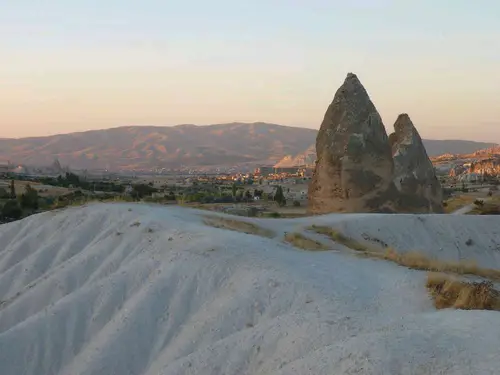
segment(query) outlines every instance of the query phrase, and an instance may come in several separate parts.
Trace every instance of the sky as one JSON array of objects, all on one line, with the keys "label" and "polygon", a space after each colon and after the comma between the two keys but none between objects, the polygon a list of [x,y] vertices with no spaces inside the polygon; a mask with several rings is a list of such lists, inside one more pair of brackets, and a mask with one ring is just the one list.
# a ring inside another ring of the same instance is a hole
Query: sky
[{"label": "sky", "polygon": [[496,0],[423,0],[419,1],[359,0],[210,0],[0,0],[0,137],[37,136],[129,125],[164,125],[262,121],[286,125],[319,128],[326,109],[348,72],[356,73],[379,111],[389,132],[399,113],[408,113],[423,137],[435,139],[464,139],[500,142],[500,2]]}]

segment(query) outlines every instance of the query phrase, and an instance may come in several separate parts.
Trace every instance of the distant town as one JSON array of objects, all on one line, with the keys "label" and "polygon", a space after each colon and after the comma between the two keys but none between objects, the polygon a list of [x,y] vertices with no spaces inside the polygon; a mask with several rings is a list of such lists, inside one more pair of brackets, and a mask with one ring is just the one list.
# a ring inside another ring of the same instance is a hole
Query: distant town
[{"label": "distant town", "polygon": [[[15,220],[39,212],[74,205],[79,205],[94,201],[139,201],[162,204],[178,204],[246,216],[289,217],[305,216],[307,207],[308,186],[314,171],[314,165],[286,165],[282,162],[275,165],[264,165],[256,167],[251,172],[232,168],[215,168],[211,170],[183,169],[176,170],[159,169],[142,171],[72,170],[55,159],[51,166],[43,167],[34,167],[19,165],[6,161],[0,162],[0,221],[5,222]],[[432,160],[443,189],[445,202],[450,200],[450,210],[458,208],[456,201],[465,205],[492,195],[499,183],[497,166],[488,157],[486,162],[471,157],[463,158],[443,155]]]},{"label": "distant town", "polygon": [[[253,216],[292,217],[304,215],[307,198],[307,188],[313,172],[313,166],[282,167],[266,166],[255,168],[253,172],[221,171],[172,170],[142,171],[131,173],[115,172],[103,170],[90,171],[86,170],[75,170],[62,166],[57,159],[48,167],[28,167],[5,162],[0,163],[0,202],[8,209],[2,211],[2,221],[18,219],[37,212],[90,202],[94,200],[105,201],[143,201],[152,203],[183,204],[224,211],[229,213]],[[31,205],[22,200],[25,195],[36,195],[36,203]],[[15,197],[21,197],[19,207],[4,204]]]}]

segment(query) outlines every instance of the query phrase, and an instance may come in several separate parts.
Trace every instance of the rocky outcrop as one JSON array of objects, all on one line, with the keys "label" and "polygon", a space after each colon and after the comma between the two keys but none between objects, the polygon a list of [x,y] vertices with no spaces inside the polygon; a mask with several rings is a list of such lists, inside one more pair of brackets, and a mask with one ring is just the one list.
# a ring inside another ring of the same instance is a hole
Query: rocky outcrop
[{"label": "rocky outcrop", "polygon": [[399,115],[395,125],[395,132],[388,137],[380,116],[365,89],[356,76],[350,73],[336,93],[333,101],[328,108],[316,140],[317,157],[315,171],[309,189],[308,200],[310,213],[317,214],[336,212],[393,212],[420,213],[443,212],[442,191],[433,166],[429,159],[419,134],[407,114]]},{"label": "rocky outcrop", "polygon": [[394,183],[400,194],[400,206],[397,210],[401,212],[439,213],[443,212],[442,198],[442,189],[439,181],[436,176],[434,168],[428,156],[420,136],[413,124],[410,118],[407,114],[400,114],[394,125],[395,132],[390,135],[391,144],[394,163]]},{"label": "rocky outcrop", "polygon": [[386,131],[380,116],[365,89],[355,74],[349,73],[344,83],[337,91],[332,102],[327,110],[316,140],[317,161],[315,171],[309,188],[308,203],[309,212],[317,214],[335,212],[396,212],[398,204],[398,191],[393,182],[393,163],[391,149]]}]

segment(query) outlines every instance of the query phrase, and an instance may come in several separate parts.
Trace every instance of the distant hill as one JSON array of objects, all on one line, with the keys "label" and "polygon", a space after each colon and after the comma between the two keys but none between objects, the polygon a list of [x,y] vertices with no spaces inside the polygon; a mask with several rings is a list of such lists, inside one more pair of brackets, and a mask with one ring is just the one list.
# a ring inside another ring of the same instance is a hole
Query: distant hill
[{"label": "distant hill", "polygon": [[[263,164],[274,165],[287,156],[307,160],[314,159],[315,141],[317,130],[264,123],[232,123],[205,126],[181,125],[170,127],[131,126],[50,136],[15,139],[0,139],[0,159],[10,160],[16,163],[37,166],[49,166],[57,158],[63,166],[69,166],[75,169],[95,169],[104,168],[115,170],[216,166],[258,165]],[[485,148],[494,146],[494,144],[459,140],[423,140],[430,156],[448,153],[469,153]]]},{"label": "distant hill", "polygon": [[424,140],[424,144],[426,149],[429,156],[436,156],[444,154],[468,154],[473,153],[480,150],[490,148],[498,145],[494,143],[477,142],[473,141],[461,140]]},{"label": "distant hill", "polygon": [[[492,143],[458,140],[428,140],[424,139],[423,142],[429,157],[435,157],[446,154],[449,155],[447,159],[452,158],[459,154],[462,155],[475,153],[477,154],[481,154],[487,151],[496,150],[496,144]],[[315,145],[311,144],[306,150],[294,155],[287,155],[278,162],[274,167],[289,167],[299,165],[306,165],[313,164],[316,157],[315,149]]]}]

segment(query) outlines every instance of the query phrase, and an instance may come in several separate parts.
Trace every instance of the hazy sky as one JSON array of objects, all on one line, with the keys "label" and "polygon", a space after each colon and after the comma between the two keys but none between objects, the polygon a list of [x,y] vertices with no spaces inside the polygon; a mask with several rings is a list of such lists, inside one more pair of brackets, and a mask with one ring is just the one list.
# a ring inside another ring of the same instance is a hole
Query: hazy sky
[{"label": "hazy sky", "polygon": [[15,137],[50,134],[128,125],[173,125],[181,123],[207,124],[238,121],[245,122],[261,121],[318,128],[328,104],[348,71],[355,72],[366,87],[389,130],[399,112],[408,112],[423,136],[429,138],[460,138],[500,142],[500,2],[496,0],[423,0],[419,1],[399,0],[251,0],[0,0],[0,137]]}]

